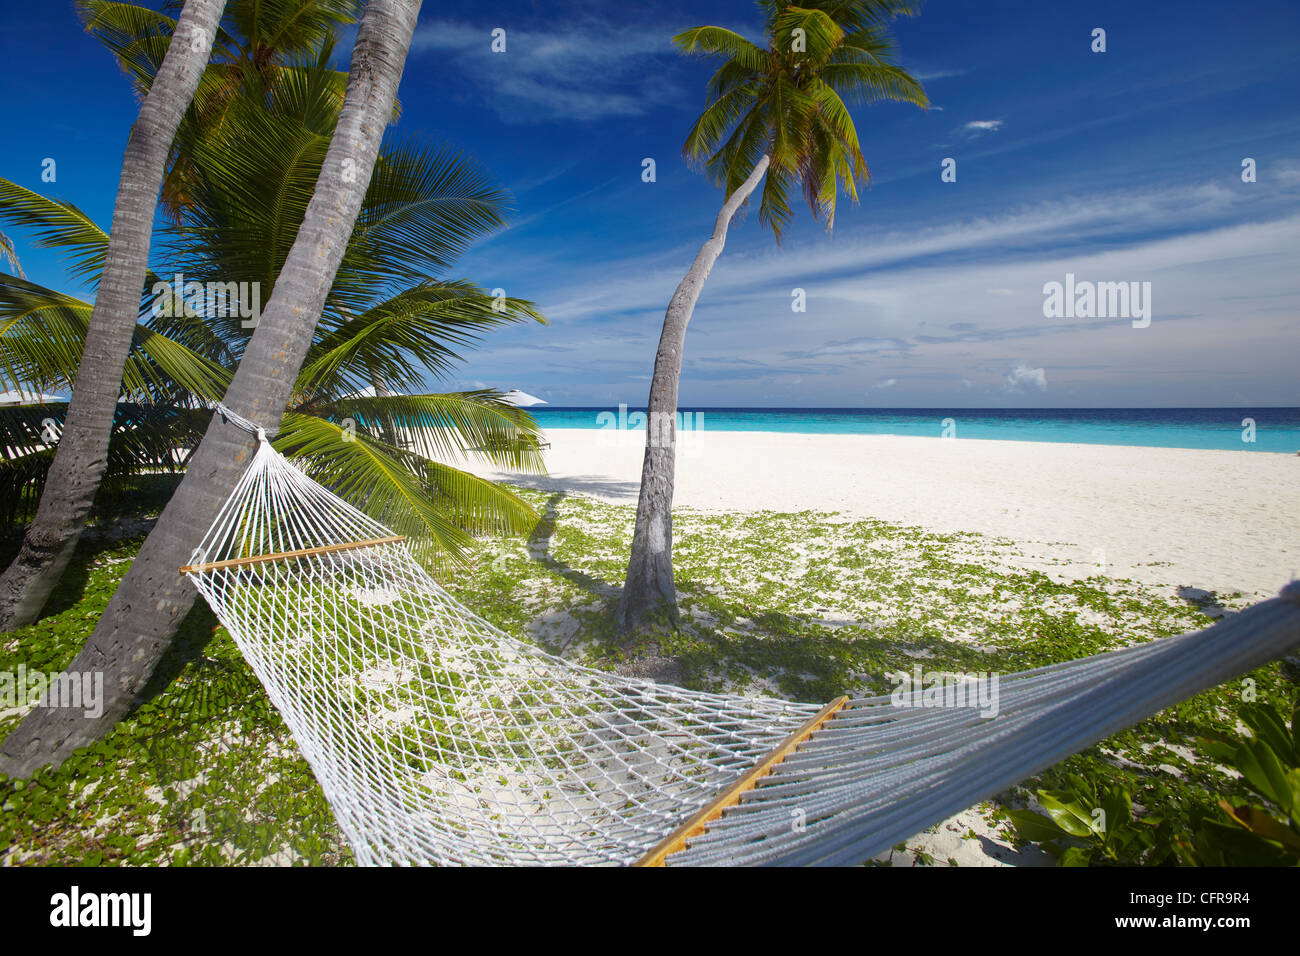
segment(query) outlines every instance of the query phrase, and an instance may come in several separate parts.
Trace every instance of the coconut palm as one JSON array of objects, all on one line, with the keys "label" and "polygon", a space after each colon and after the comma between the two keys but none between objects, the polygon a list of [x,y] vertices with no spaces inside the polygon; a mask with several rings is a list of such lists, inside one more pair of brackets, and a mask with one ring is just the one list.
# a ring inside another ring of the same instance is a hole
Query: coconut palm
[{"label": "coconut palm", "polygon": [[[239,97],[256,88],[270,89],[296,69],[294,58],[310,54],[332,40],[339,27],[355,23],[361,0],[230,0],[214,39],[210,58],[182,128],[199,128],[220,136],[228,121],[228,112]],[[86,29],[113,54],[130,79],[138,95],[146,95],[161,64],[177,22],[170,14],[181,7],[179,0],[170,0],[159,9],[115,0],[78,0],[77,9]],[[182,144],[174,143],[162,192],[162,211],[172,219],[182,218],[195,171]],[[335,113],[342,102],[347,73],[332,70]]]},{"label": "coconut palm", "polygon": [[[306,129],[286,147],[307,149],[290,185],[300,212],[313,184],[302,176],[316,168],[337,118],[347,75],[328,68],[336,27],[354,18],[356,0],[233,0],[213,43],[213,58],[171,148],[163,190],[164,208],[173,224],[211,215],[211,187],[199,165],[204,150],[210,167],[237,141],[255,155],[284,140],[284,129],[265,131],[269,116],[288,117]],[[50,496],[52,501],[76,498],[55,529],[34,522],[28,536],[40,536],[46,547],[26,547],[8,573],[6,598],[0,601],[0,630],[34,620],[73,548],[101,479],[184,465],[171,453],[160,460],[124,455],[114,444],[140,451],[159,448],[160,441],[127,440],[127,433],[106,424],[102,436],[66,431],[60,444],[66,458],[73,449],[108,447],[108,470],[83,469],[72,486]],[[136,347],[123,370],[125,394],[142,402],[140,372],[159,372],[149,378],[150,400],[177,400],[176,385],[192,393],[187,404],[218,398],[249,332],[235,325],[233,337],[214,334],[207,315],[202,322],[164,322],[157,317],[136,327]],[[413,203],[439,201],[437,212],[410,228],[433,228],[436,241],[422,261],[444,267],[464,245],[446,241],[459,225],[472,225],[485,208],[478,200],[500,207],[501,198],[475,194],[481,185],[449,155],[411,166],[409,147],[389,150],[396,172],[381,181],[390,188],[404,174],[408,182],[374,198],[400,211],[389,221],[388,232]],[[8,353],[30,345],[44,360],[9,376],[24,382],[48,381],[65,388],[85,343],[84,315],[62,297],[41,296],[16,284],[0,294],[13,300],[11,312],[44,321],[63,320],[60,330],[6,328]],[[110,48],[143,96],[148,96],[176,22],[163,13],[133,4],[87,0],[78,5],[88,29]],[[398,421],[457,423],[472,447],[497,449],[506,454],[526,446],[532,422],[483,394],[459,398],[454,419],[447,417],[452,396],[441,396],[437,409],[414,400],[386,403]],[[76,208],[17,193],[6,197],[10,221],[37,229],[40,243],[70,250],[74,276],[94,280],[103,264],[102,232]],[[463,473],[439,473],[430,487],[457,488],[467,499],[459,504],[439,492],[444,511],[463,512],[470,527],[516,530],[532,520],[532,511],[512,496]],[[26,513],[56,452],[38,437],[51,416],[13,413],[7,430],[28,439],[18,446],[26,455],[0,465],[0,489],[9,489],[12,514]],[[222,281],[246,277],[240,258],[275,250],[251,275],[268,297],[296,221],[289,217],[268,247],[257,234],[241,248],[226,248],[197,268],[191,242],[184,265],[190,279]],[[409,505],[388,517],[419,541],[430,541],[429,555],[456,550],[466,535],[429,508],[429,497],[402,492]],[[422,313],[475,312],[479,326],[532,312],[508,300],[506,313],[484,314],[482,298],[471,300],[448,284],[435,292],[439,301]],[[176,439],[191,448],[203,422],[182,413],[138,415],[131,420],[139,427],[174,427]],[[376,459],[370,463],[396,477],[412,471],[432,445],[390,449],[406,466]],[[423,281],[417,256],[412,267],[387,270],[389,280]],[[438,196],[414,196],[411,184],[423,176],[427,185],[440,181]],[[199,348],[197,358],[219,361],[228,373],[216,379],[187,347]],[[398,243],[371,256],[411,259]],[[66,560],[39,566],[53,542],[62,542],[57,553]],[[479,225],[499,226],[498,214],[489,209]],[[376,306],[373,281],[358,300]],[[524,468],[537,467],[536,458],[521,460],[516,456],[507,460]],[[284,196],[267,196],[259,196],[285,212]],[[352,324],[355,335],[373,338],[375,330]],[[280,182],[275,169],[261,169],[269,184]],[[379,448],[365,443],[348,448],[355,454]],[[526,440],[483,436],[501,430]],[[373,411],[365,420],[373,424],[387,420]],[[381,243],[386,229],[371,230]],[[353,361],[365,361],[364,349]]]},{"label": "coconut palm", "polygon": [[[195,171],[177,130],[198,128],[217,134],[225,128],[229,106],[252,89],[274,86],[286,70],[284,60],[325,43],[339,24],[353,22],[356,0],[236,0],[227,12],[225,0],[194,0],[168,3],[162,12],[130,3],[84,0],[77,7],[89,31],[103,41],[133,80],[143,104],[126,152],[107,265],[101,265],[96,317],[80,344],[86,357],[53,459],[40,473],[49,478],[19,554],[0,578],[0,631],[34,621],[71,556],[107,468],[117,401],[117,383],[132,340],[131,311],[142,283],[160,184],[164,209],[176,221],[181,216]],[[336,104],[342,100],[343,74],[333,73]],[[21,475],[11,464],[5,469],[11,482]],[[209,71],[204,69],[214,48],[218,54]],[[181,13],[175,20],[166,11]]]},{"label": "coconut palm", "polygon": [[[466,348],[503,323],[540,318],[529,302],[495,299],[470,282],[442,275],[472,241],[501,227],[508,198],[475,163],[452,149],[390,139],[383,145],[354,230],[323,308],[276,441],[278,449],[299,457],[314,477],[406,535],[433,564],[455,556],[474,532],[518,532],[531,527],[536,515],[517,495],[455,466],[472,456],[509,469],[540,470],[541,461],[532,417],[492,392],[427,393],[423,381],[453,372]],[[207,422],[199,407],[221,399],[253,331],[243,313],[172,296],[173,277],[258,290],[261,302],[270,298],[311,196],[338,116],[327,45],[268,94],[237,98],[219,135],[191,128],[184,148],[193,174],[182,221],[160,228],[158,265],[150,272],[121,386],[124,398],[111,448],[112,477],[183,466]],[[0,276],[0,379],[58,390],[75,375],[90,304],[13,277]],[[74,207],[0,180],[0,217],[35,230],[37,242],[68,252],[75,276],[92,275],[107,237]],[[0,495],[18,499],[50,451],[39,447],[41,414],[10,410],[11,447],[26,446],[0,473]]]},{"label": "coconut palm", "polygon": [[133,317],[145,275],[156,205],[173,137],[194,95],[205,66],[225,0],[188,0],[175,27],[178,42],[170,43],[127,141],[113,216],[112,233],[104,251],[94,310],[83,345],[83,356],[61,438],[49,468],[47,481],[35,518],[28,527],[20,551],[0,579],[0,630],[33,621],[72,556],[107,463],[107,452],[123,368],[134,328]]},{"label": "coconut palm", "polygon": [[893,100],[928,106],[921,84],[893,62],[896,47],[886,28],[891,17],[915,13],[915,4],[901,0],[804,0],[799,6],[782,0],[763,0],[766,42],[761,46],[726,28],[702,25],[672,38],[679,51],[722,61],[708,84],[708,104],[689,132],[682,153],[703,167],[727,196],[709,237],[668,305],[656,356],[648,401],[647,441],[629,567],[618,610],[618,623],[624,634],[640,630],[664,613],[675,627],[677,614],[672,565],[672,504],[675,461],[675,418],[685,332],[707,276],[722,251],[730,221],[764,179],[758,218],[779,240],[792,219],[795,189],[831,230],[841,192],[856,201],[859,182],[867,182],[868,172],[848,104]]},{"label": "coconut palm", "polygon": [[[313,344],[316,323],[326,307],[339,268],[352,242],[378,157],[419,10],[420,0],[368,0],[358,31],[345,98],[308,201],[272,293],[222,401],[236,414],[275,430],[295,389],[297,375]],[[24,776],[45,763],[62,763],[75,749],[101,737],[123,716],[148,679],[194,601],[194,593],[176,571],[212,519],[255,450],[252,437],[215,415],[184,477],[70,670],[97,670],[104,673],[105,697],[102,716],[91,720],[65,709],[41,709],[28,716],[0,747],[0,772]]]}]

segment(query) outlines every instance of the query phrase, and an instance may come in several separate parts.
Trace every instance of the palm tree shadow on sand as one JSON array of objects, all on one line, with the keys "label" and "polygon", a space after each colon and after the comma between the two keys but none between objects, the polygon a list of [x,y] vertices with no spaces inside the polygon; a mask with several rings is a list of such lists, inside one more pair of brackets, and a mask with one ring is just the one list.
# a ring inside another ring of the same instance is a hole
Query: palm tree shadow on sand
[{"label": "palm tree shadow on sand", "polygon": [[[679,631],[650,630],[639,644],[627,649],[619,644],[615,616],[622,585],[576,568],[556,556],[552,548],[560,511],[569,491],[557,489],[548,498],[526,546],[529,557],[597,600],[599,606],[574,635],[555,648],[563,655],[577,642],[591,641],[617,656],[616,672],[666,683],[693,685],[692,678],[740,668],[778,684],[784,693],[797,699],[828,699],[846,690],[853,682],[842,658],[847,653],[870,657],[883,669],[888,654],[913,645],[909,640],[900,645],[898,635],[877,635],[878,621],[842,622],[847,629],[866,631],[850,639],[826,634],[823,621],[815,615],[770,610],[756,615],[750,614],[749,633],[724,635],[698,621],[689,608],[712,592],[690,577],[677,582],[685,611]],[[943,642],[946,656],[969,656],[973,665],[978,654]],[[924,639],[918,646],[935,649]]]},{"label": "palm tree shadow on sand", "polygon": [[[617,602],[622,590],[620,585],[591,575],[564,562],[554,555],[551,547],[560,506],[568,495],[568,490],[555,490],[547,499],[541,517],[529,538],[527,546],[529,557],[597,599],[600,605],[599,620],[609,626],[597,628],[596,638],[603,644],[613,639]],[[657,642],[650,640],[636,648],[630,656],[619,661],[614,669],[621,675],[648,679],[663,683],[680,684],[683,672],[680,662],[663,654]],[[608,482],[626,486],[627,482]],[[566,642],[561,651],[570,645]]]},{"label": "palm tree shadow on sand", "polygon": [[554,535],[560,505],[569,494],[565,491],[555,491],[548,497],[541,516],[529,537],[527,547],[529,557],[604,603],[618,597],[621,589],[616,585],[575,568],[558,559],[551,550],[551,542]]}]

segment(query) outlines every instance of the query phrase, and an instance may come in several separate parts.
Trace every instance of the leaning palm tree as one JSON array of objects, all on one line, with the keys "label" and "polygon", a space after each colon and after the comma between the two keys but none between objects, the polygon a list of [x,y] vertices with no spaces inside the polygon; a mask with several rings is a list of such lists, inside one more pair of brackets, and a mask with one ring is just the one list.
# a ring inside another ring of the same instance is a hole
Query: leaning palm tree
[{"label": "leaning palm tree", "polygon": [[886,28],[891,17],[917,12],[907,0],[805,0],[800,6],[781,0],[764,0],[766,46],[759,46],[734,31],[714,26],[695,27],[672,38],[680,51],[722,60],[708,86],[708,106],[689,132],[682,153],[703,166],[727,196],[709,237],[667,307],[649,392],[646,448],[628,572],[617,612],[619,628],[626,634],[641,630],[664,613],[675,627],[677,614],[672,565],[672,507],[675,461],[675,420],[685,332],[706,279],[723,248],[730,221],[765,177],[758,218],[779,240],[792,218],[792,196],[798,187],[814,213],[832,229],[840,191],[857,201],[857,183],[867,181],[868,171],[846,100],[862,103],[890,100],[929,105],[920,83],[893,62],[896,47]]},{"label": "leaning palm tree", "polygon": [[[212,6],[216,23],[197,35],[177,0],[169,0],[161,10],[116,0],[82,0],[76,5],[86,28],[114,55],[145,104],[140,118],[150,117],[150,101],[171,104],[166,91],[174,81],[164,69],[173,36],[179,35],[207,63],[184,103],[177,104],[166,137],[141,137],[140,143],[153,149],[152,164],[162,160],[162,210],[170,221],[182,222],[198,174],[189,149],[196,138],[225,136],[237,104],[251,92],[273,89],[299,69],[293,58],[332,43],[336,28],[355,22],[360,0],[234,0]],[[57,450],[46,441],[21,445],[28,460],[0,464],[0,486],[18,486],[22,493],[12,498],[14,515],[27,512],[26,501],[34,492],[46,499],[44,481],[53,475],[46,505],[29,527],[23,548],[3,576],[4,597],[0,599],[0,631],[34,621],[71,556],[102,481],[143,469],[171,468],[178,464],[170,454],[162,461],[135,460],[120,454],[122,430],[113,418],[126,411],[109,399],[115,367],[120,372],[132,339],[124,291],[116,295],[112,282],[100,292],[106,302],[100,316],[117,316],[116,321],[97,320],[92,334],[75,338],[77,348],[95,356],[77,399],[83,410],[66,418]],[[154,221],[152,205],[145,220],[134,219],[131,249],[147,257],[150,234],[137,235]],[[326,71],[334,115],[342,101],[346,73]],[[104,252],[99,248],[90,262],[81,262],[83,277],[97,277]],[[192,421],[170,417],[180,439],[192,438]],[[164,427],[164,417],[154,414],[132,419],[140,426]],[[30,417],[17,416],[9,430],[31,432]],[[79,223],[56,229],[56,238],[78,237]],[[62,455],[63,464],[52,470],[52,459]],[[151,91],[160,77],[164,81],[157,94]]]},{"label": "leaning palm tree", "polygon": [[[345,98],[311,196],[276,281],[275,289],[243,354],[223,402],[236,414],[275,430],[293,393],[297,373],[311,348],[316,321],[323,310],[358,219],[392,109],[420,6],[419,0],[368,0],[358,31]],[[0,772],[24,776],[46,763],[60,763],[76,749],[101,737],[123,716],[148,679],[194,600],[194,593],[176,571],[211,521],[255,450],[250,435],[215,415],[182,480],[70,671],[102,671],[105,688],[103,714],[92,720],[68,709],[37,709],[0,745]]]},{"label": "leaning palm tree", "polygon": [[[386,138],[357,221],[298,377],[276,443],[318,480],[407,536],[432,566],[454,558],[473,533],[518,533],[536,521],[534,511],[509,489],[478,478],[456,465],[473,457],[510,470],[541,470],[536,425],[528,414],[489,392],[428,393],[423,381],[452,372],[467,347],[501,324],[540,318],[529,302],[511,297],[501,303],[467,280],[443,277],[447,268],[472,241],[501,227],[508,198],[475,162],[453,150]],[[182,221],[161,227],[157,258],[124,372],[107,479],[183,468],[207,421],[200,409],[222,398],[252,332],[243,314],[171,294],[174,275],[190,282],[260,290],[260,300],[272,294],[321,168],[337,116],[327,43],[268,94],[241,96],[227,111],[229,121],[221,132],[181,131],[193,178]],[[0,382],[30,382],[50,391],[64,388],[75,372],[91,305],[75,297],[0,274]],[[77,276],[92,268],[106,238],[77,208],[0,179],[0,216],[33,228],[40,243],[70,254]],[[0,409],[0,423],[24,451],[0,463],[0,499],[19,503],[39,483],[41,463],[51,452],[40,441],[41,421],[60,414],[52,409]]]},{"label": "leaning palm tree", "polygon": [[112,226],[71,403],[36,515],[27,530],[19,553],[0,579],[0,631],[33,621],[70,560],[85,523],[107,463],[107,449],[120,391],[120,383],[144,280],[156,206],[172,141],[203,73],[226,0],[187,0],[164,58],[130,134],[124,155]]},{"label": "leaning palm tree", "polygon": [[[354,21],[358,0],[236,0],[227,7],[225,0],[169,2],[162,11],[113,0],[81,0],[77,8],[88,32],[100,39],[130,76],[143,105],[126,151],[110,249],[97,251],[96,268],[106,254],[96,304],[96,319],[78,340],[79,352],[91,357],[77,377],[74,403],[67,411],[57,448],[40,443],[21,446],[39,459],[0,466],[0,484],[21,484],[20,502],[39,488],[40,502],[21,549],[0,580],[0,631],[34,621],[71,557],[103,478],[120,476],[133,463],[114,451],[114,437],[119,435],[116,378],[122,375],[132,339],[132,309],[143,281],[160,183],[163,210],[174,221],[181,217],[196,170],[182,144],[192,139],[185,132],[199,129],[216,136],[224,130],[230,106],[251,88],[273,86],[294,68],[285,61],[332,38],[334,28]],[[334,102],[341,102],[344,74],[331,72]],[[170,456],[163,462],[135,462],[136,467],[173,467]],[[163,425],[155,413],[137,421]],[[21,483],[31,473],[42,481]]]}]

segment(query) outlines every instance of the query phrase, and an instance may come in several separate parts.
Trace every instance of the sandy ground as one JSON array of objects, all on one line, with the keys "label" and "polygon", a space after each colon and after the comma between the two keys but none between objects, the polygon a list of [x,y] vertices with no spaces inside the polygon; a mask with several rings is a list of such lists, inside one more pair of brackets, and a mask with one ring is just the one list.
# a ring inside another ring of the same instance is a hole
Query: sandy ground
[{"label": "sandy ground", "polygon": [[[1189,597],[1200,591],[1258,599],[1272,596],[1300,571],[1300,457],[1279,454],[911,437],[708,431],[684,435],[678,458],[675,505],[712,510],[828,511],[880,519],[946,532],[980,532],[1017,542],[1009,557],[999,548],[1000,560],[1063,578],[1108,574],[1132,579]],[[546,478],[479,469],[479,473],[533,487],[627,503],[636,503],[645,433],[553,428]],[[1013,850],[981,803],[908,840],[907,850],[878,857],[896,866],[914,866],[920,852],[939,863],[966,866],[1042,866],[1054,861],[1036,846]]]},{"label": "sandy ground", "polygon": [[[1009,538],[1022,544],[1024,565],[1068,577],[1105,573],[1163,587],[1186,587],[1256,598],[1269,597],[1300,572],[1300,457],[1266,453],[865,435],[802,435],[783,432],[701,432],[681,436],[675,505],[714,510],[836,511],[944,531],[974,531]],[[590,429],[549,429],[548,475],[542,478],[479,469],[479,473],[535,487],[630,503],[636,502],[645,433]]]}]

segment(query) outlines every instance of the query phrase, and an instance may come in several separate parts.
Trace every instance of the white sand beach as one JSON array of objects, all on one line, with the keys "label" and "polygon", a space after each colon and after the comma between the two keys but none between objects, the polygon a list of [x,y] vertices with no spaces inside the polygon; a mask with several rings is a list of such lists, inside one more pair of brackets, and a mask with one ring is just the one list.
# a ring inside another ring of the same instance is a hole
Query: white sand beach
[{"label": "white sand beach", "polygon": [[[1086,577],[1100,571],[1164,588],[1192,588],[1255,599],[1269,597],[1300,571],[1300,457],[1268,453],[891,436],[718,431],[685,434],[678,458],[676,506],[714,510],[834,511],[949,532],[978,532],[1015,540],[1023,553],[1017,560],[1061,577]],[[535,487],[630,503],[636,502],[645,433],[576,429],[551,429],[547,478],[477,469],[479,473]]]}]

